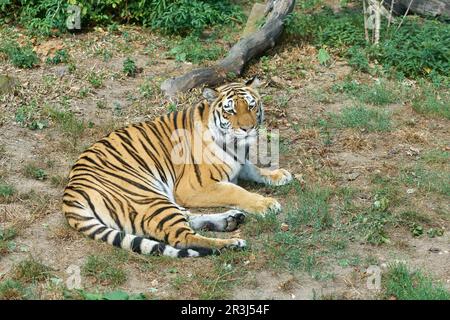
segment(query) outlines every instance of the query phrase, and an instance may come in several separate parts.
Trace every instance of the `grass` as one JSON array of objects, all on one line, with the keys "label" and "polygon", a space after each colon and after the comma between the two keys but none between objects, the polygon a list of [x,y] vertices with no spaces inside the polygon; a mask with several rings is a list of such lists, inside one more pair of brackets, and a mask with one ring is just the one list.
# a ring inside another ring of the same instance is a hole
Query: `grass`
[{"label": "grass", "polygon": [[135,76],[137,73],[137,69],[135,61],[128,57],[124,60],[123,64],[123,68],[122,69],[123,73],[130,77],[135,77]]},{"label": "grass", "polygon": [[331,190],[314,186],[303,188],[296,184],[296,197],[287,208],[284,221],[289,227],[287,231],[281,230],[281,219],[273,218],[258,227],[262,231],[266,230],[270,232],[266,236],[264,247],[269,257],[270,264],[276,268],[287,268],[291,270],[305,271],[317,279],[332,278],[332,274],[325,270],[327,258],[332,256],[346,247],[346,240],[342,232],[340,222],[334,219],[330,209],[329,202],[331,195]]},{"label": "grass", "polygon": [[21,126],[26,127],[32,130],[41,130],[48,127],[48,122],[41,114],[40,109],[38,109],[36,101],[33,100],[31,103],[22,105],[16,110],[15,117],[15,121],[21,125]]},{"label": "grass", "polygon": [[15,41],[10,40],[0,43],[0,51],[7,55],[8,58],[14,66],[21,68],[32,68],[39,63],[39,59],[34,51],[30,45],[21,46]]},{"label": "grass", "polygon": [[28,258],[15,266],[12,272],[13,274],[12,276],[14,280],[20,281],[22,283],[33,283],[43,281],[51,277],[52,274],[51,269],[33,258]]},{"label": "grass", "polygon": [[450,163],[450,152],[436,149],[435,150],[431,150],[424,153],[422,156],[423,161],[427,163],[428,164],[446,164]]},{"label": "grass", "polygon": [[198,37],[190,36],[183,39],[176,44],[167,54],[172,57],[177,61],[187,61],[195,63],[200,63],[206,60],[216,60],[223,54],[224,50],[223,48],[211,42],[207,42],[201,41]]},{"label": "grass", "polygon": [[1,256],[14,250],[15,246],[16,246],[15,242],[13,240],[17,235],[17,231],[13,228],[9,228],[5,229],[0,229],[0,256]]},{"label": "grass", "polygon": [[383,132],[390,131],[392,127],[391,119],[391,115],[388,111],[369,108],[362,106],[352,106],[350,107],[346,107],[338,114],[329,114],[330,121],[320,119],[319,125],[324,128],[332,127],[337,128],[354,128],[364,130],[370,132]]},{"label": "grass", "polygon": [[404,95],[402,89],[398,89],[398,83],[396,89],[392,88],[392,86],[385,81],[381,81],[371,84],[361,84],[354,80],[348,79],[344,81],[336,84],[332,86],[332,91],[336,93],[343,93],[352,98],[362,103],[367,104],[378,106],[382,106],[394,103],[399,102]]},{"label": "grass", "polygon": [[450,120],[450,92],[443,90],[438,90],[429,84],[422,83],[412,101],[412,106],[415,111],[419,113],[429,115],[443,117]]},{"label": "grass", "polygon": [[124,270],[119,264],[118,260],[113,258],[109,255],[91,255],[87,257],[87,260],[82,269],[84,275],[92,277],[103,284],[109,286],[116,287],[124,283],[128,279]]},{"label": "grass", "polygon": [[421,165],[415,165],[417,166],[404,169],[401,174],[401,181],[410,187],[416,187],[423,191],[428,192],[432,192],[441,194],[445,196],[450,196],[450,172],[443,170],[444,171],[439,171],[428,169]]},{"label": "grass", "polygon": [[38,180],[46,180],[48,176],[47,172],[43,169],[34,165],[35,164],[27,164],[25,167],[25,175],[30,178],[32,178]]},{"label": "grass", "polygon": [[91,85],[95,88],[97,89],[102,87],[103,85],[103,75],[95,73],[96,72],[91,72],[88,76],[88,80]]},{"label": "grass", "polygon": [[0,199],[3,198],[7,198],[11,196],[15,193],[15,189],[13,186],[6,183],[0,180]]},{"label": "grass", "polygon": [[28,289],[24,287],[22,283],[14,280],[9,279],[0,282],[0,300],[19,300],[26,299],[29,295],[29,291]]},{"label": "grass", "polygon": [[[59,110],[53,107],[47,107],[46,112],[50,118],[59,126],[63,133],[70,137],[74,138],[78,138],[84,131],[86,127],[85,123],[81,120],[77,119],[76,115],[72,111],[65,109]],[[77,141],[73,141],[74,144]]]},{"label": "grass", "polygon": [[419,271],[411,271],[404,263],[399,263],[390,266],[387,273],[384,276],[383,287],[384,285],[384,294],[386,298],[393,297],[399,300],[450,300],[450,292],[444,288],[442,284],[434,282],[430,276],[426,275]]}]

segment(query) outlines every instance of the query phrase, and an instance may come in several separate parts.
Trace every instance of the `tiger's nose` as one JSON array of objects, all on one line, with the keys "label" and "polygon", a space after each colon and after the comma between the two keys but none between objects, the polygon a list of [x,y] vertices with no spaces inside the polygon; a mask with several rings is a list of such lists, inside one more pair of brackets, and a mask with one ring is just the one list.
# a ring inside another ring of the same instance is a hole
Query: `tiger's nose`
[{"label": "tiger's nose", "polygon": [[242,126],[239,128],[245,132],[249,131],[255,127],[253,126]]}]

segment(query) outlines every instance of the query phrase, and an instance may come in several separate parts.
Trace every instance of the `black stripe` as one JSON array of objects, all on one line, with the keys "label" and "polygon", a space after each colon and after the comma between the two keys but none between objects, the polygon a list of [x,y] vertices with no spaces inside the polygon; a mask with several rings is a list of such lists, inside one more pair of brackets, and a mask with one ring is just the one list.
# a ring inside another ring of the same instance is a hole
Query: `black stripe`
[{"label": "black stripe", "polygon": [[141,252],[141,244],[144,239],[143,237],[136,236],[132,241],[131,245],[131,249],[132,251],[140,254]]},{"label": "black stripe", "polygon": [[116,236],[114,238],[112,245],[117,247],[121,247],[121,245],[122,241],[126,234],[123,232],[117,232]]},{"label": "black stripe", "polygon": [[175,213],[170,214],[161,219],[158,224],[156,229],[158,230],[156,231],[161,231],[163,228],[165,223],[176,217],[180,216],[181,214],[179,212],[175,212]]}]

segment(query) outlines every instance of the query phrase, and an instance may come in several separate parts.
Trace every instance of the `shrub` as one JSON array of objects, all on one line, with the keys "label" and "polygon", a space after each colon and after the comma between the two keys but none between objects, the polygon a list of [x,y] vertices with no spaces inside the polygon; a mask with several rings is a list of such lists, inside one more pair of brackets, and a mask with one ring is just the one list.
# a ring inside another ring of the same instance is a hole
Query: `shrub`
[{"label": "shrub", "polygon": [[311,42],[319,48],[326,46],[338,54],[347,57],[352,66],[362,71],[370,71],[369,62],[377,62],[387,71],[391,74],[415,78],[426,77],[434,80],[440,77],[448,77],[448,71],[450,67],[450,25],[442,22],[412,17],[407,17],[398,31],[395,25],[388,29],[385,22],[381,27],[381,39],[378,46],[372,46],[367,44],[364,37],[364,27],[363,16],[360,10],[345,9],[338,13],[333,13],[329,7],[312,14],[292,14],[286,21],[286,31],[289,36]]},{"label": "shrub", "polygon": [[130,77],[134,77],[135,76],[137,72],[137,68],[135,62],[130,58],[128,57],[124,60],[123,65],[123,71],[126,75]]},{"label": "shrub", "polygon": [[200,41],[197,37],[191,35],[191,36],[184,38],[169,51],[169,55],[173,57],[178,61],[189,61],[195,63],[199,63],[205,60],[215,60],[222,54],[224,50],[223,48],[213,44],[205,44]]},{"label": "shrub", "polygon": [[188,34],[192,32],[200,32],[206,28],[216,25],[228,24],[234,21],[242,22],[244,15],[239,6],[233,4],[229,1],[197,0],[174,0],[170,1],[162,0],[107,0],[103,1],[93,0],[3,0],[0,4],[0,22],[7,22],[16,21],[21,25],[27,28],[32,34],[49,35],[66,30],[67,9],[68,5],[78,5],[81,9],[82,26],[103,25],[109,25],[119,22],[135,22],[161,31],[168,34]]},{"label": "shrub", "polygon": [[20,68],[32,68],[40,62],[36,54],[33,50],[31,46],[27,45],[25,46],[21,46],[15,41],[10,40],[4,42],[0,44],[0,51],[7,55],[8,59],[12,62],[12,64]]}]

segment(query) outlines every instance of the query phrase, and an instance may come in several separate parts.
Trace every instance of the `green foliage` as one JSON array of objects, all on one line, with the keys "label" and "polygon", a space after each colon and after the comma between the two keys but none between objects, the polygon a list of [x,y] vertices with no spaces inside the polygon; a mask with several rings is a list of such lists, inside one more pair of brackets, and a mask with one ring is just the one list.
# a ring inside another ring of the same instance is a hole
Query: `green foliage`
[{"label": "green foliage", "polygon": [[102,256],[90,255],[82,269],[82,272],[86,275],[91,276],[108,285],[116,287],[122,284],[126,281],[127,277],[125,271],[118,265],[117,261],[111,261],[114,260],[107,256]]},{"label": "green foliage", "polygon": [[130,294],[126,292],[119,290],[103,293],[95,293],[89,292],[82,290],[78,290],[73,292],[66,291],[64,295],[66,299],[70,299],[79,298],[86,300],[145,300],[147,299],[145,295],[141,293],[137,294]]},{"label": "green foliage", "polygon": [[144,24],[168,34],[178,34],[199,33],[209,26],[222,25],[229,24],[233,21],[238,21],[242,23],[244,20],[244,16],[240,8],[228,1],[200,0],[178,0],[167,3],[164,1],[152,1],[154,6],[158,8],[144,16]]},{"label": "green foliage", "polygon": [[20,68],[32,68],[40,62],[36,54],[30,45],[20,46],[16,41],[12,40],[8,40],[0,43],[0,52],[1,52],[7,55],[12,64]]},{"label": "green foliage", "polygon": [[36,166],[32,164],[28,164],[25,168],[25,172],[26,176],[37,180],[43,180],[47,179],[48,175],[46,171],[44,169],[37,167]]},{"label": "green foliage", "polygon": [[16,230],[12,228],[8,228],[6,229],[0,228],[0,256],[6,253],[11,252],[15,249],[16,245],[16,244],[13,240],[17,235],[17,234]]},{"label": "green foliage", "polygon": [[415,92],[414,97],[412,101],[412,106],[415,111],[419,113],[440,116],[450,120],[450,94],[448,90],[439,90],[435,87],[431,85],[422,83],[422,85]]},{"label": "green foliage", "polygon": [[10,196],[14,194],[15,192],[15,191],[14,187],[5,183],[0,180],[0,197],[1,197],[5,198]]},{"label": "green foliage", "polygon": [[94,73],[96,72],[91,72],[88,76],[88,80],[93,87],[95,88],[99,88],[103,86],[103,76],[100,74]]},{"label": "green foliage", "polygon": [[46,110],[47,115],[60,127],[64,134],[75,139],[79,137],[84,131],[86,127],[84,121],[78,119],[74,113],[69,110],[64,109],[62,110],[54,109],[56,108],[47,107]]},{"label": "green foliage", "polygon": [[450,300],[450,292],[440,283],[434,283],[433,279],[419,271],[412,271],[403,263],[397,263],[399,264],[390,265],[387,273],[382,277],[384,278],[383,285],[385,289],[385,293],[386,297],[394,297],[400,300]]},{"label": "green foliage", "polygon": [[441,194],[446,196],[450,196],[450,173],[446,171],[429,170],[420,165],[416,165],[415,167],[409,168],[402,171],[401,175],[401,179],[407,186],[412,187],[416,187],[426,192],[432,192]]},{"label": "green foliage", "polygon": [[27,283],[32,283],[42,281],[48,279],[52,274],[50,268],[32,258],[30,258],[21,262],[15,266],[13,272],[13,276],[14,280],[15,280]]},{"label": "green foliage", "polygon": [[127,57],[124,61],[123,63],[123,67],[122,71],[128,76],[131,77],[135,77],[135,76],[137,72],[137,68],[135,62],[131,58]]},{"label": "green foliage", "polygon": [[31,34],[40,35],[51,35],[57,33],[58,30],[63,30],[65,27],[67,4],[67,0],[5,0],[0,3],[0,21],[6,22],[10,22],[14,21],[25,27]]},{"label": "green foliage", "polygon": [[325,65],[327,65],[331,58],[331,57],[328,52],[324,48],[320,48],[318,52],[317,58],[320,64]]},{"label": "green foliage", "polygon": [[26,127],[32,130],[41,130],[48,127],[48,121],[42,117],[35,101],[33,101],[29,104],[23,105],[19,107],[16,111],[15,116],[15,121],[21,125],[21,126]]},{"label": "green foliage", "polygon": [[371,84],[360,84],[354,80],[347,79],[347,80],[340,83],[334,84],[332,88],[333,92],[338,92],[345,93],[349,96],[355,98],[359,101],[366,104],[370,104],[380,106],[391,104],[399,101],[402,92],[399,92],[398,88],[392,89],[386,81],[382,81]]},{"label": "green foliage", "polygon": [[14,280],[9,279],[0,282],[0,300],[12,300],[25,299],[29,297],[29,293],[27,289],[23,286],[23,284],[19,282]]},{"label": "green foliage", "polygon": [[390,113],[386,111],[369,108],[362,106],[351,106],[343,109],[340,114],[332,115],[330,113],[330,120],[321,120],[319,125],[325,128],[333,127],[342,128],[356,128],[366,130],[370,132],[377,131],[388,131],[392,128],[390,117]]},{"label": "green foliage", "polygon": [[430,76],[431,72],[445,76],[447,76],[450,69],[450,25],[436,21],[426,20],[422,21],[411,18],[406,20],[402,26],[397,32],[395,29],[388,33],[388,37],[381,43],[381,53],[379,59],[380,63],[387,69],[402,73],[406,76],[414,78],[424,76]]},{"label": "green foliage", "polygon": [[49,64],[54,64],[54,65],[62,63],[67,63],[69,60],[69,55],[67,51],[63,49],[56,51],[53,57],[49,57],[46,59],[46,63]]},{"label": "green foliage", "polygon": [[78,5],[81,9],[82,26],[105,25],[111,26],[113,31],[117,22],[133,22],[156,29],[168,34],[187,34],[193,32],[200,33],[206,28],[218,25],[223,25],[238,22],[243,22],[244,16],[241,8],[230,1],[198,0],[107,0],[103,1],[91,0],[3,0],[0,4],[0,22],[8,23],[14,21],[27,28],[30,33],[47,36],[59,33],[66,30],[67,9],[68,5]]},{"label": "green foliage", "polygon": [[343,9],[338,13],[334,13],[329,7],[312,14],[304,14],[293,13],[286,21],[286,30],[288,35],[302,40],[311,42],[318,47],[328,46],[337,54],[348,57],[350,65],[357,69],[367,72],[372,71],[369,62],[376,62],[385,70],[393,75],[410,77],[414,78],[425,77],[432,79],[437,79],[441,77],[448,77],[448,71],[450,67],[450,25],[436,21],[407,17],[398,31],[395,24],[388,29],[386,23],[382,23],[380,43],[376,46],[370,46],[365,42],[363,16],[360,10]]},{"label": "green foliage", "polygon": [[224,50],[223,48],[214,44],[210,42],[203,43],[200,39],[192,35],[185,38],[180,41],[170,50],[168,54],[173,57],[178,61],[189,61],[195,63],[200,63],[206,60],[215,60],[223,54]]}]

